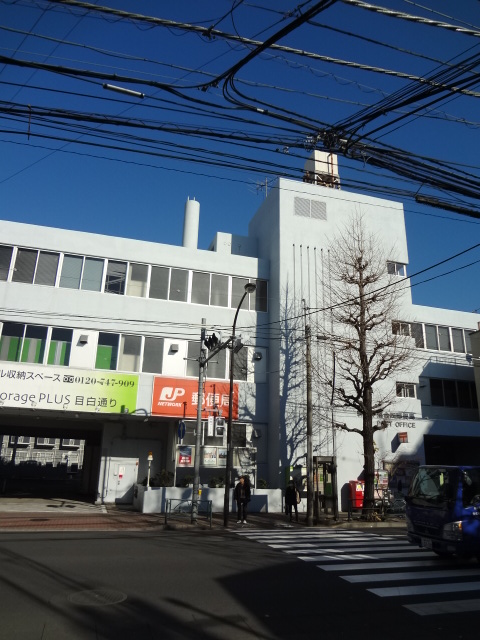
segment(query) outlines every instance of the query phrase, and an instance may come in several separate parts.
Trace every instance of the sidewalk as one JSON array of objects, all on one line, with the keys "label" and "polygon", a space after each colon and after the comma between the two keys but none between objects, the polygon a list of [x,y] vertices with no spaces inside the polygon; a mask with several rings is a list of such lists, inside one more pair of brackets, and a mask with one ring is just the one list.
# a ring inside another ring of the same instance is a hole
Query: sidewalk
[{"label": "sidewalk", "polygon": [[[200,531],[225,531],[222,512],[213,514],[211,528],[209,521],[204,517],[199,517],[196,525],[192,524],[188,515],[181,517],[169,517],[167,525],[164,514],[142,514],[129,507],[97,505],[72,501],[50,501],[20,504],[8,504],[3,498],[0,505],[0,532],[93,531],[143,531],[147,532],[167,530]],[[248,525],[236,525],[236,514],[231,514],[228,530],[234,530],[240,527],[246,527],[254,529],[295,528],[305,529],[305,514],[299,516],[299,523],[289,522],[283,513],[254,513],[249,515]],[[329,518],[318,523],[315,527],[383,529],[392,527],[405,528],[405,520],[397,517],[384,522],[368,522],[357,520],[348,521],[347,514],[341,513],[337,522]]]}]

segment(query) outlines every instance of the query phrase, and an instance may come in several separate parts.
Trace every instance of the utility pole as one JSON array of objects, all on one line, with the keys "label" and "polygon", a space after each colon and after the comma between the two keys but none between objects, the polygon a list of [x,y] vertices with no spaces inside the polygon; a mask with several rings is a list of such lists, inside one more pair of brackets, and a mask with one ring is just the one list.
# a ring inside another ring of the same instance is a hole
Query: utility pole
[{"label": "utility pole", "polygon": [[310,324],[307,324],[307,307],[303,299],[304,311],[305,334],[306,348],[306,384],[307,406],[306,426],[307,428],[307,457],[306,461],[307,471],[307,517],[306,522],[307,526],[313,526],[313,442],[313,415],[312,392],[312,374],[311,351],[311,329]]},{"label": "utility pole", "polygon": [[204,371],[206,363],[206,351],[204,342],[206,337],[206,319],[202,318],[201,336],[199,362],[198,398],[196,430],[194,469],[194,479],[192,493],[192,506],[191,523],[196,525],[198,516],[199,487],[200,481],[200,452],[201,446],[202,424],[201,415],[202,417]]}]

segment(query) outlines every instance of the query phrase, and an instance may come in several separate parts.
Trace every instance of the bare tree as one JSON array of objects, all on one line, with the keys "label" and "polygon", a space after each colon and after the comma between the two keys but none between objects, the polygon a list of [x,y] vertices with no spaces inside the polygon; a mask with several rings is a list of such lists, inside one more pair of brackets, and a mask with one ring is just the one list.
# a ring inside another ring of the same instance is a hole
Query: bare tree
[{"label": "bare tree", "polygon": [[379,241],[374,235],[367,233],[362,215],[357,213],[332,242],[330,252],[330,279],[329,286],[332,300],[331,319],[335,374],[324,380],[332,392],[334,406],[350,408],[362,416],[362,427],[339,425],[346,431],[357,433],[363,438],[364,476],[365,487],[364,498],[364,514],[372,513],[375,497],[375,456],[374,433],[387,426],[381,419],[382,412],[394,401],[396,394],[395,384],[388,384],[388,379],[393,380],[396,373],[407,369],[411,356],[411,351],[407,337],[393,332],[392,323],[398,319],[398,310],[401,293],[397,279],[388,274],[386,255]]}]

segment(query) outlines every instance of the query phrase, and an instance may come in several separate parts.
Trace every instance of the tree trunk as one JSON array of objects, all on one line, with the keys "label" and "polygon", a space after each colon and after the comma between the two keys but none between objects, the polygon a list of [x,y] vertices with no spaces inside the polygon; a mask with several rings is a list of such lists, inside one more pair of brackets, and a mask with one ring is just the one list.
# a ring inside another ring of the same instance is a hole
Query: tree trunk
[{"label": "tree trunk", "polygon": [[372,516],[373,512],[374,502],[375,474],[375,452],[373,434],[372,397],[372,389],[367,389],[365,395],[364,402],[365,412],[363,418],[363,434],[364,456],[364,491],[363,516]]}]

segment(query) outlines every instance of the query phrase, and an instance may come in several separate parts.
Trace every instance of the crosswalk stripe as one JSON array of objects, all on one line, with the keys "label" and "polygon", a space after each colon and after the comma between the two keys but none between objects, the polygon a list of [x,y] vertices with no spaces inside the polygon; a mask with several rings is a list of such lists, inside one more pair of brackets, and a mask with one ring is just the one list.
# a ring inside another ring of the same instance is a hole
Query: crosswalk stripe
[{"label": "crosswalk stripe", "polygon": [[300,552],[304,554],[312,554],[314,555],[320,553],[336,553],[339,555],[344,554],[368,552],[377,552],[382,554],[388,551],[397,551],[399,546],[385,546],[383,547],[376,544],[373,546],[349,546],[343,549],[343,545],[334,547],[324,548],[316,548],[311,550],[307,549],[291,547],[285,550],[286,553],[291,554],[296,554]]},{"label": "crosswalk stripe", "polygon": [[410,595],[419,595],[441,593],[449,593],[465,591],[472,591],[480,589],[480,582],[466,582],[462,583],[425,585],[421,585],[398,587],[391,587],[367,589],[370,592],[381,597],[390,597]]},{"label": "crosswalk stripe", "polygon": [[[288,544],[272,544],[271,542],[269,546],[288,549],[301,548],[306,548],[310,547],[319,549],[321,551],[326,551],[330,552],[336,549],[347,549],[362,549],[377,548],[380,550],[383,548],[398,549],[399,547],[412,548],[412,546],[408,542],[400,543],[396,543],[394,547],[391,542],[372,541],[345,543],[338,543],[326,541],[322,541],[322,543],[313,544],[311,543],[299,543],[293,541]],[[319,544],[323,545],[319,548]]]},{"label": "crosswalk stripe", "polygon": [[[395,553],[397,552],[388,553],[384,553],[380,555],[364,553],[342,553],[344,554],[334,553],[330,556],[324,554],[316,556],[297,556],[302,560],[307,562],[324,561],[342,561],[343,559],[348,560],[370,560],[368,567],[373,568],[378,566],[377,561],[410,558],[418,558],[419,560],[436,555],[432,552],[410,551]],[[398,567],[400,563],[392,563],[393,565]],[[324,568],[323,565],[319,568]]]},{"label": "crosswalk stripe", "polygon": [[399,562],[367,562],[347,563],[324,565],[317,565],[317,567],[325,571],[330,572],[335,571],[339,572],[346,571],[372,569],[387,569],[398,568],[399,566],[406,567],[435,566],[439,566],[439,561],[435,559],[431,560],[405,561],[400,564]]},{"label": "crosswalk stripe", "polygon": [[461,600],[433,602],[404,605],[403,606],[416,614],[425,616],[430,615],[461,613],[476,611],[480,611],[480,599],[472,599],[468,600]]},{"label": "crosswalk stripe", "polygon": [[341,576],[342,579],[351,583],[383,582],[409,580],[447,578],[469,576],[476,576],[480,575],[480,569],[473,570],[471,569],[460,569],[456,570],[448,569],[450,570],[401,572],[387,573],[365,574],[361,575]]}]

